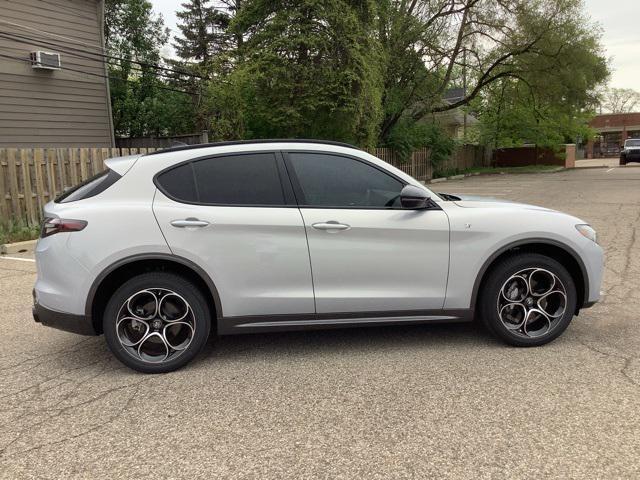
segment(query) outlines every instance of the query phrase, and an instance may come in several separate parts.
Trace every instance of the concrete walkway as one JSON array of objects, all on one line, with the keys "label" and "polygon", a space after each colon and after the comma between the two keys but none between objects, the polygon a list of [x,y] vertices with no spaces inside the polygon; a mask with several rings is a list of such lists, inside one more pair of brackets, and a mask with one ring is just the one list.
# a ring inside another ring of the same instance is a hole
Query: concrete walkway
[{"label": "concrete walkway", "polygon": [[613,158],[604,158],[590,159],[576,160],[575,165],[576,168],[585,167],[606,167],[610,168],[619,166],[619,157]]}]

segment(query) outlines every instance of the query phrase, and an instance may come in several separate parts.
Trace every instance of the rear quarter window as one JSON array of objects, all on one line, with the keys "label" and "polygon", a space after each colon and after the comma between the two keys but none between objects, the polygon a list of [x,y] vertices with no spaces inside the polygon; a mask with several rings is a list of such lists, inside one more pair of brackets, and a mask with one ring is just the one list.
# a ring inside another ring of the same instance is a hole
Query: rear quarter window
[{"label": "rear quarter window", "polygon": [[53,200],[57,203],[67,203],[81,200],[95,196],[104,191],[121,178],[121,175],[112,170],[108,169],[100,173],[69,189],[64,192]]},{"label": "rear quarter window", "polygon": [[161,190],[168,196],[176,201],[193,203],[198,201],[196,190],[192,163],[187,163],[171,169],[161,174],[157,177],[157,183]]}]

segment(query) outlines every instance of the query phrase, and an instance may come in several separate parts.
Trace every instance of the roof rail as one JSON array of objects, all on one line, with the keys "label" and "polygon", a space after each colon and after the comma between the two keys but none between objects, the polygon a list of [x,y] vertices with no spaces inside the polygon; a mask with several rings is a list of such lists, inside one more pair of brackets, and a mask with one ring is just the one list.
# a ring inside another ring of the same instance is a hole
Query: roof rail
[{"label": "roof rail", "polygon": [[246,140],[228,141],[200,144],[171,147],[162,149],[146,154],[145,156],[178,151],[191,150],[212,147],[235,145],[271,143],[313,143],[340,146],[360,150],[359,147],[346,143],[326,140],[310,139],[254,139],[250,140]]}]

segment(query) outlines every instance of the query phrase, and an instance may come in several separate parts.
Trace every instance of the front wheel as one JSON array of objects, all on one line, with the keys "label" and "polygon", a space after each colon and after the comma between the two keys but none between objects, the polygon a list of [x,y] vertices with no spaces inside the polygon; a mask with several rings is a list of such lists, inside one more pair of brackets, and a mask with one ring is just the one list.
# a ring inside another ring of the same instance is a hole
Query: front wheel
[{"label": "front wheel", "polygon": [[574,280],[563,265],[555,260],[540,254],[525,253],[508,257],[497,264],[489,273],[481,293],[480,304],[480,312],[483,322],[489,331],[510,345],[519,346],[536,346],[545,344],[557,338],[569,325],[576,309],[577,295]]},{"label": "front wheel", "polygon": [[208,304],[197,286],[180,276],[164,272],[151,272],[136,276],[126,282],[113,294],[106,307],[103,319],[103,329],[108,346],[114,355],[128,367],[146,373],[162,373],[175,370],[190,362],[206,343],[210,329],[210,314]]}]

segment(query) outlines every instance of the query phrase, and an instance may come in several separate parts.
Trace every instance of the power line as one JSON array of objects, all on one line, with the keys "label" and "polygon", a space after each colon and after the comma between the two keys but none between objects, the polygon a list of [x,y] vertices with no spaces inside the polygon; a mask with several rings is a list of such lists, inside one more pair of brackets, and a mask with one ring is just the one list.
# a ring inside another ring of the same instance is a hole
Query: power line
[{"label": "power line", "polygon": [[[102,59],[112,59],[122,61],[127,61],[141,66],[169,72],[201,79],[208,79],[199,75],[190,73],[180,70],[173,69],[154,64],[124,58],[80,49],[75,47],[65,46],[32,37],[11,32],[0,31],[0,36],[19,43],[28,44],[32,44],[47,47],[53,47],[65,53],[77,56],[79,58],[83,58],[91,60],[97,59],[74,53],[78,52],[82,54],[93,55]],[[106,63],[114,64],[116,63],[107,61]]]},{"label": "power line", "polygon": [[32,27],[0,19],[0,23],[2,23],[14,26],[39,33],[46,36],[60,38],[72,43],[81,44],[89,47],[96,48],[100,50],[104,50],[104,47],[93,44],[87,43],[79,40],[45,31]]},{"label": "power line", "polygon": [[[104,56],[106,58],[93,58],[89,56],[74,52],[73,50],[69,50],[65,47],[61,47],[57,45],[50,44],[47,42],[43,42],[36,40],[23,40],[11,37],[0,32],[0,38],[6,38],[19,43],[34,45],[50,48],[54,48],[58,51],[79,58],[90,60],[96,62],[104,62],[110,65],[121,66],[116,62],[110,61]],[[139,72],[144,71],[140,66],[135,65],[134,71]],[[156,70],[162,70],[175,71],[170,69],[166,69],[162,67],[157,67]],[[159,75],[167,76],[169,75],[158,72]],[[132,61],[132,63],[137,63],[139,62]],[[190,74],[184,73],[185,76]],[[178,73],[180,72],[176,71],[174,72]]]},{"label": "power line", "polygon": [[[98,74],[77,69],[66,67],[62,70],[67,71],[74,72],[97,77],[116,81],[120,81],[130,83],[137,83],[131,80],[106,75]],[[154,85],[154,88],[181,93],[189,95],[194,95],[194,93],[189,92],[182,90],[172,88],[161,85]],[[20,61],[25,63],[32,64],[31,60],[29,60],[19,57],[3,54],[0,53],[0,57],[16,61]]]}]

